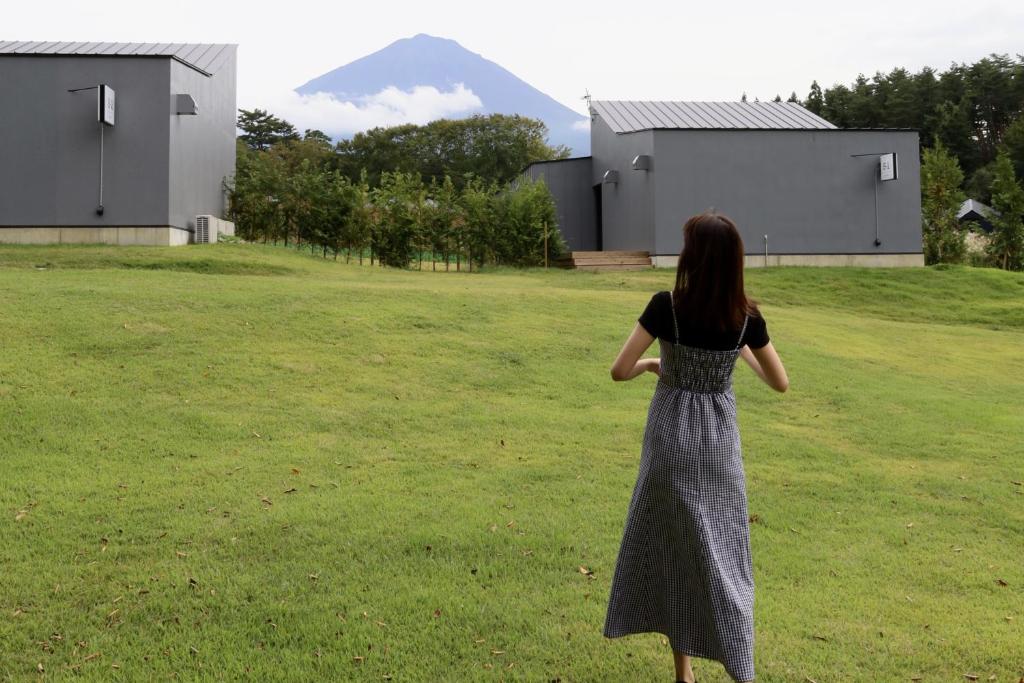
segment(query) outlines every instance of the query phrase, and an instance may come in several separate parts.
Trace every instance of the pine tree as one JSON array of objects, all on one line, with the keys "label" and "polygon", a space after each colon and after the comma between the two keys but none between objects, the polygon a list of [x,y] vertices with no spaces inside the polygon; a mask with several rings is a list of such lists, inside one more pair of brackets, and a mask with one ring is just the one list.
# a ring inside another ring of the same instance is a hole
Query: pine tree
[{"label": "pine tree", "polygon": [[957,220],[957,212],[965,197],[960,188],[963,178],[963,173],[956,158],[949,154],[940,141],[936,140],[932,149],[923,149],[923,162],[921,168],[922,220],[923,244],[926,264],[962,262],[966,252],[965,234]]},{"label": "pine tree", "polygon": [[822,91],[816,80],[811,83],[809,94],[803,106],[816,115],[821,116],[824,108],[824,99]]},{"label": "pine tree", "polygon": [[240,108],[236,126],[244,132],[239,137],[249,148],[257,150],[267,150],[274,143],[286,140],[299,140],[299,135],[294,126],[286,121],[270,114],[266,110],[256,109],[249,111]]},{"label": "pine tree", "polygon": [[991,217],[994,230],[988,246],[988,253],[998,267],[1009,270],[1024,270],[1024,191],[1016,177],[1010,157],[1005,149],[999,152],[995,162],[992,186],[992,207],[998,214]]}]

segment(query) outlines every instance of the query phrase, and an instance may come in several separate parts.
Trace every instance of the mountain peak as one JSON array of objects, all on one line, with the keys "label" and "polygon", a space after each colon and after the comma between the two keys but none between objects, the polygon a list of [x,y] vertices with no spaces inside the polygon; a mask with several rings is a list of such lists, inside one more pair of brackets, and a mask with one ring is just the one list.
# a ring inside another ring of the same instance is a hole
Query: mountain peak
[{"label": "mountain peak", "polygon": [[441,41],[455,43],[456,41],[447,38],[435,36],[425,33],[418,33],[410,38],[402,39],[404,40],[424,42],[435,41]]},{"label": "mountain peak", "polygon": [[301,96],[324,92],[341,102],[350,102],[358,106],[373,102],[387,91],[399,90],[408,98],[419,92],[432,92],[434,97],[445,97],[457,92],[468,93],[476,106],[465,106],[458,112],[447,112],[445,116],[456,117],[480,113],[519,114],[544,121],[548,128],[550,144],[566,144],[578,154],[589,154],[589,133],[584,125],[587,116],[574,111],[534,88],[504,68],[465,48],[453,39],[419,33],[411,37],[399,39],[384,48],[313,79],[296,89]]}]

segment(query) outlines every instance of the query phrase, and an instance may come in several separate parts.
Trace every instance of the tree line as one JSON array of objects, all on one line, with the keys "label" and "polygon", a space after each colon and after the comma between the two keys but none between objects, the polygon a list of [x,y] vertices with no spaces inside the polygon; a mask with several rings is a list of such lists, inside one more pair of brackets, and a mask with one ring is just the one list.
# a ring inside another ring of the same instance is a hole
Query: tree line
[{"label": "tree line", "polygon": [[[301,137],[289,123],[260,110],[240,111],[236,174],[227,184],[230,214],[240,238],[309,248],[329,256],[399,267],[430,263],[430,267],[460,270],[490,264],[530,266],[558,256],[567,248],[558,230],[555,203],[543,180],[531,181],[520,174],[533,155],[551,159],[565,151],[544,146],[545,131],[541,122],[497,115],[466,122],[443,121],[421,126],[407,125],[369,131],[335,145],[321,131],[308,130]],[[488,155],[478,149],[479,161],[470,157],[466,149],[503,145]],[[461,162],[447,165],[455,150],[466,158]],[[448,139],[450,144],[429,146],[426,140]]]},{"label": "tree line", "polygon": [[983,258],[971,261],[1013,270],[1024,270],[1024,190],[1020,184],[1024,175],[1024,57],[993,54],[972,64],[952,64],[945,72],[926,67],[915,73],[900,68],[868,78],[860,74],[851,85],[837,84],[823,90],[815,80],[802,103],[794,92],[789,98],[841,128],[913,128],[919,130],[922,149],[922,226],[926,263],[961,262],[967,259],[966,230],[957,223],[956,215],[962,201],[968,196],[991,206],[995,211],[990,218],[994,229],[985,241]]}]

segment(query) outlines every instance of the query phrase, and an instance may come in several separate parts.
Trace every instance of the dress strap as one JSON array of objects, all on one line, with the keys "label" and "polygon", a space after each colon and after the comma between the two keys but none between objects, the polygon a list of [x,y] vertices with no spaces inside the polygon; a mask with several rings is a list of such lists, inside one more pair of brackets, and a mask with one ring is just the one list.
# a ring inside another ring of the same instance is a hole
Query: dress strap
[{"label": "dress strap", "polygon": [[736,346],[734,350],[739,350],[744,334],[748,324],[749,318],[749,314],[746,314],[744,320],[743,326],[740,333],[739,337],[738,337]]},{"label": "dress strap", "polygon": [[670,298],[670,306],[672,313],[673,322],[675,337],[675,342],[678,346],[679,342],[679,333],[677,319],[674,304],[674,300],[672,290],[669,290]]}]

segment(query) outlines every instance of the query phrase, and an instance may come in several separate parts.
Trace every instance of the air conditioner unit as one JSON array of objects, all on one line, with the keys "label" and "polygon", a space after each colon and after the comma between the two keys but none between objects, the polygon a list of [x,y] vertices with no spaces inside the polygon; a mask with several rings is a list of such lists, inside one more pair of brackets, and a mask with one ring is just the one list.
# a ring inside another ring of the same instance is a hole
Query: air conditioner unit
[{"label": "air conditioner unit", "polygon": [[198,215],[195,220],[195,226],[194,241],[198,244],[206,244],[217,241],[216,230],[216,225],[212,226],[213,232],[211,236],[211,225],[210,216],[206,215]]},{"label": "air conditioner unit", "polygon": [[194,242],[197,244],[206,244],[217,243],[219,235],[235,235],[234,225],[232,222],[224,220],[212,215],[197,215],[195,218],[195,225]]}]

